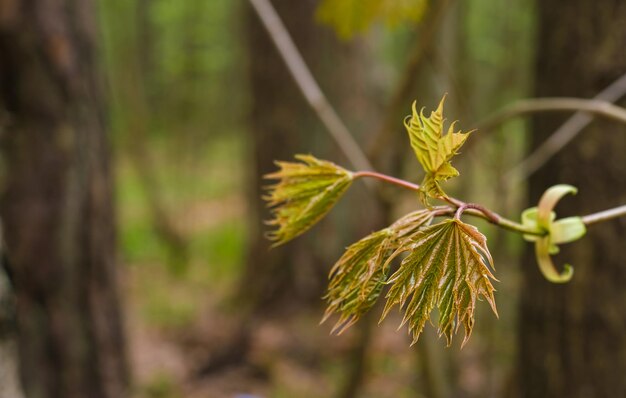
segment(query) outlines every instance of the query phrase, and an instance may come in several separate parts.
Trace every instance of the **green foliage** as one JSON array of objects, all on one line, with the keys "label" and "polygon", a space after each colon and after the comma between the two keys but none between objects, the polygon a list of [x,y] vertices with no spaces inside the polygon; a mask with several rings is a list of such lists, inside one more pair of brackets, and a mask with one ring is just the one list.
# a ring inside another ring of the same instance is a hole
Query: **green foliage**
[{"label": "green foliage", "polygon": [[473,314],[477,297],[483,296],[489,303],[497,315],[491,279],[495,279],[485,261],[493,268],[493,262],[488,250],[485,237],[474,227],[455,219],[441,222],[419,231],[416,235],[402,245],[391,255],[390,260],[402,252],[409,252],[397,271],[387,281],[391,286],[386,296],[387,300],[381,321],[396,304],[405,309],[402,324],[408,323],[409,330],[413,337],[413,344],[417,341],[432,310],[437,306],[439,313],[439,335],[445,335],[448,345],[461,324],[465,327],[464,345],[471,334],[474,322]]},{"label": "green foliage", "polygon": [[392,252],[405,243],[422,228],[430,223],[432,219],[432,213],[427,210],[420,210],[408,214],[397,221],[389,227],[371,234],[350,246],[331,270],[328,291],[326,298],[328,305],[323,322],[334,313],[339,313],[340,317],[333,330],[340,333],[353,324],[374,305],[380,294],[384,285],[388,271],[387,262]]},{"label": "green foliage", "polygon": [[333,331],[342,332],[354,323],[375,304],[383,288],[387,274],[384,266],[393,248],[393,231],[388,228],[376,232],[351,245],[331,270],[327,296],[325,296],[328,306],[322,322],[335,312],[341,315],[334,327]]},{"label": "green foliage", "polygon": [[264,176],[268,179],[276,179],[280,182],[268,187],[269,193],[264,198],[272,209],[273,218],[267,224],[279,227],[268,234],[269,238],[275,242],[275,246],[282,244],[298,236],[306,231],[326,215],[351,184],[353,179],[352,173],[330,162],[319,160],[310,155],[298,155],[294,156],[302,163],[288,162],[275,162],[281,170]]},{"label": "green foliage", "polygon": [[[486,244],[486,238],[474,227],[455,219],[428,226],[433,219],[433,211],[419,210],[405,216],[387,228],[376,232],[351,245],[331,270],[329,288],[326,298],[328,305],[323,322],[336,312],[341,316],[332,330],[340,333],[352,325],[376,303],[385,285],[390,285],[381,321],[396,304],[405,310],[402,325],[407,324],[415,344],[433,309],[439,307],[439,336],[444,335],[449,346],[459,326],[463,325],[465,333],[464,345],[471,334],[474,322],[474,311],[477,298],[484,297],[490,304],[493,310],[497,314],[493,288],[490,279],[495,279],[489,268],[494,265]],[[409,253],[396,272],[388,278],[391,260],[405,252]]]},{"label": "green foliage", "polygon": [[451,165],[450,161],[457,153],[468,137],[469,133],[454,132],[455,122],[449,126],[447,134],[443,135],[444,129],[443,109],[445,97],[440,101],[438,108],[426,118],[423,108],[418,114],[415,101],[412,107],[412,115],[407,117],[404,123],[409,136],[411,145],[426,174],[422,182],[420,196],[423,203],[427,205],[427,197],[443,198],[447,196],[438,183],[459,175],[458,171]]},{"label": "green foliage", "polygon": [[348,39],[352,37],[356,34],[361,33],[368,29],[372,24],[378,20],[382,20],[387,26],[394,27],[401,23],[406,21],[415,23],[421,20],[427,6],[427,0],[324,0],[320,5],[318,9],[317,16],[320,21],[333,27],[337,33],[341,38]]}]

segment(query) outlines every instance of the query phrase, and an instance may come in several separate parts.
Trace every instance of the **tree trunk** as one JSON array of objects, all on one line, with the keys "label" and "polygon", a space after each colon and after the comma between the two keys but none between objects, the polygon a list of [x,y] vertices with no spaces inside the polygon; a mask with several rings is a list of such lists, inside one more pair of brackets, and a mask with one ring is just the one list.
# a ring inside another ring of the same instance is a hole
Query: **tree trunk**
[{"label": "tree trunk", "polygon": [[113,219],[110,159],[103,112],[101,83],[94,44],[97,35],[94,1],[44,0],[31,1],[1,0],[0,5],[0,105],[10,117],[2,135],[2,153],[5,172],[0,207],[8,256],[14,276],[21,380],[27,397],[81,398],[86,397],[125,397],[128,389],[128,374],[115,272],[115,233]]},{"label": "tree trunk", "polygon": [[[557,264],[572,263],[576,271],[571,282],[564,285],[551,284],[542,278],[534,263],[534,255],[529,248],[525,256],[524,279],[522,288],[519,348],[519,389],[523,397],[611,397],[626,396],[626,271],[626,257],[623,250],[626,222],[622,219],[593,226],[582,240],[562,247],[562,254],[556,257]],[[564,96],[591,97],[626,71],[626,4],[621,0],[545,0],[538,3],[539,21],[536,91],[537,96]],[[531,179],[529,196],[532,203],[536,203],[544,190],[557,183],[567,183],[579,187],[578,196],[565,198],[557,209],[558,217],[590,213],[626,202],[626,127],[598,120]],[[542,116],[535,118],[533,144],[534,148],[563,121],[564,115]]]},{"label": "tree trunk", "polygon": [[[274,304],[283,297],[280,290],[288,289],[293,277],[291,264],[297,251],[296,245],[289,245],[270,251],[268,242],[263,235],[263,221],[271,218],[264,204],[260,199],[263,194],[263,187],[267,182],[262,180],[261,175],[275,169],[274,161],[278,159],[290,160],[302,141],[302,135],[298,130],[310,124],[310,120],[305,119],[307,105],[293,83],[283,62],[255,13],[249,8],[246,23],[249,60],[249,74],[251,97],[250,129],[254,163],[251,168],[249,196],[250,210],[254,218],[251,223],[250,243],[247,259],[247,266],[241,286],[243,298],[259,308]],[[310,21],[311,9],[310,4],[296,4],[289,0],[273,2],[299,48],[306,55],[310,55],[311,43],[310,33],[312,25]]]}]

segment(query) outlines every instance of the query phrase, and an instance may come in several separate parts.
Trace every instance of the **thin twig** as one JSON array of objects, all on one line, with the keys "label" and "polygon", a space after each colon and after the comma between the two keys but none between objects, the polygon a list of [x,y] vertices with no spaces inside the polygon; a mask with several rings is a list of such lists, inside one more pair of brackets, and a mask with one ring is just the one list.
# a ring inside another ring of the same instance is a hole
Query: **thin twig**
[{"label": "thin twig", "polygon": [[358,169],[367,170],[373,169],[369,161],[348,129],[329,102],[316,81],[275,9],[268,0],[249,0],[276,47],[298,87],[307,101],[324,125],[341,150],[353,166]]},{"label": "thin twig", "polygon": [[[440,199],[452,204],[448,207],[439,207],[433,208],[437,215],[455,215],[458,209],[462,208],[461,212],[470,215],[482,218],[491,223],[499,226],[505,229],[519,233],[542,236],[545,235],[545,231],[535,228],[529,227],[505,218],[481,205],[473,203],[466,203],[456,198],[450,197],[442,197]],[[380,173],[368,171],[360,171],[353,174],[354,178],[370,177],[414,191],[420,191],[420,186],[416,184]]]},{"label": "thin twig", "polygon": [[371,177],[409,189],[415,191],[420,191],[420,185],[416,184],[397,178],[386,175],[381,173],[370,171],[360,171],[353,174],[353,178]]},{"label": "thin twig", "polygon": [[[439,199],[446,201],[452,205],[433,208],[437,216],[448,215],[454,215],[456,219],[460,218],[461,214],[466,214],[482,218],[493,224],[497,225],[505,229],[519,233],[535,235],[545,235],[545,231],[525,226],[516,222],[503,217],[480,204],[464,202],[456,198],[447,196]],[[626,204],[618,207],[583,216],[582,220],[585,225],[590,225],[616,218],[626,216]],[[380,173],[369,171],[361,171],[353,173],[354,178],[370,177],[414,191],[420,191],[420,186],[416,184]]]},{"label": "thin twig", "polygon": [[[514,232],[527,235],[545,236],[546,232],[537,228],[529,227],[516,222],[501,216],[493,212],[489,211],[489,216],[482,210],[477,210],[479,209],[464,207],[463,214],[483,219],[488,222],[501,228]],[[435,211],[436,216],[442,216],[446,215],[451,216],[455,215],[459,208],[455,206],[447,206],[449,207],[437,208]]]},{"label": "thin twig", "polygon": [[626,204],[615,208],[602,211],[588,215],[582,217],[583,223],[588,226],[593,224],[610,220],[616,218],[626,216]]},{"label": "thin twig", "polygon": [[467,205],[463,204],[464,205],[460,205],[456,210],[454,217],[455,220],[460,220],[462,213],[467,209]]},{"label": "thin twig", "polygon": [[[593,116],[587,112],[577,112],[568,119],[538,147],[528,156],[517,165],[513,167],[505,175],[506,181],[519,181],[525,179],[539,169],[549,160],[580,133],[593,120]],[[626,95],[626,73],[595,96],[593,100],[599,100],[615,102]]]},{"label": "thin twig", "polygon": [[490,130],[510,119],[524,114],[542,112],[571,111],[583,111],[605,117],[622,123],[626,123],[626,109],[615,105],[610,102],[602,100],[561,97],[556,97],[552,98],[539,98],[522,100],[506,107],[484,121],[478,124],[478,129],[483,131]]},{"label": "thin twig", "polygon": [[474,209],[480,212],[484,215],[487,220],[493,223],[498,224],[501,220],[503,218],[492,211],[481,205],[474,203],[467,203],[465,204],[464,205],[464,211],[467,209]]}]

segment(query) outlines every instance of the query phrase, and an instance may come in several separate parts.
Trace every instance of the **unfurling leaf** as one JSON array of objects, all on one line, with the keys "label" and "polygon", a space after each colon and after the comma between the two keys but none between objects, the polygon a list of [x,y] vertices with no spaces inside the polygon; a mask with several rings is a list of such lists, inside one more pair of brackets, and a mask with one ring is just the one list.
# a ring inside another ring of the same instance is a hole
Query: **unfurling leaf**
[{"label": "unfurling leaf", "polygon": [[573,276],[573,269],[571,265],[565,264],[562,272],[558,272],[550,256],[559,253],[559,244],[568,243],[579,239],[586,234],[586,227],[581,217],[570,217],[557,220],[554,208],[561,198],[569,193],[576,194],[578,189],[570,185],[560,184],[550,188],[542,195],[538,207],[526,209],[522,214],[522,224],[528,227],[543,230],[546,234],[545,236],[523,235],[527,241],[535,242],[536,259],[542,274],[549,281],[555,283],[567,283]]},{"label": "unfurling leaf", "polygon": [[318,19],[322,22],[331,25],[341,38],[348,39],[354,35],[362,32],[369,28],[371,24],[377,20],[381,20],[388,26],[392,27],[404,21],[416,22],[420,20],[424,13],[427,4],[427,0],[324,0],[320,5],[317,12]]},{"label": "unfurling leaf", "polygon": [[394,232],[399,244],[403,243],[408,239],[409,239],[426,226],[430,225],[433,218],[433,214],[430,210],[422,209],[407,214],[394,222],[390,227]]},{"label": "unfurling leaf", "polygon": [[426,117],[423,109],[418,113],[415,101],[412,107],[412,115],[406,117],[404,123],[409,135],[411,145],[426,174],[420,187],[420,198],[426,205],[428,197],[438,198],[447,196],[438,183],[459,175],[458,171],[451,165],[450,160],[454,157],[469,135],[469,133],[454,132],[455,122],[450,125],[446,134],[444,135],[444,120],[443,115],[444,97],[440,102],[438,108]]},{"label": "unfurling leaf", "polygon": [[352,325],[365,313],[372,308],[379,297],[387,276],[388,270],[385,266],[391,253],[422,228],[430,223],[433,217],[431,212],[427,210],[419,210],[406,215],[387,228],[373,233],[351,245],[333,267],[330,273],[328,292],[325,297],[328,306],[322,323],[335,312],[341,316],[332,330],[340,333]]},{"label": "unfurling leaf", "polygon": [[304,233],[328,213],[333,206],[341,197],[352,183],[353,178],[352,173],[330,162],[321,160],[309,155],[298,155],[294,157],[303,163],[289,162],[275,162],[280,169],[279,171],[265,175],[263,178],[280,180],[275,184],[266,188],[270,191],[264,197],[272,211],[273,219],[268,221],[269,225],[277,226],[277,229],[269,233],[268,237],[278,245],[282,244]]},{"label": "unfurling leaf", "polygon": [[495,279],[489,268],[494,265],[486,244],[486,238],[474,227],[455,219],[444,221],[426,228],[418,232],[409,240],[405,242],[389,257],[388,262],[400,253],[410,252],[387,282],[391,286],[386,296],[387,300],[381,321],[396,304],[405,311],[401,326],[408,322],[409,331],[413,337],[413,344],[417,341],[433,309],[437,306],[439,313],[439,336],[444,335],[450,346],[452,337],[462,323],[465,333],[464,346],[472,332],[476,299],[482,296],[488,301],[493,310],[497,314],[491,279]]},{"label": "unfurling leaf", "polygon": [[386,270],[382,267],[392,250],[393,234],[392,230],[388,228],[376,232],[351,245],[333,267],[330,273],[328,292],[325,297],[328,306],[322,322],[335,312],[341,316],[332,330],[340,333],[352,325],[376,303],[386,279]]}]

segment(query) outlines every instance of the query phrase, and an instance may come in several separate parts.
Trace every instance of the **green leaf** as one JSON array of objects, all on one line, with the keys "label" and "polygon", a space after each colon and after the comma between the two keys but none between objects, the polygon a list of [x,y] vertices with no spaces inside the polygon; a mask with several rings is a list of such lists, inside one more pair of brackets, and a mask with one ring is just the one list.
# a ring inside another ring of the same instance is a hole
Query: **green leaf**
[{"label": "green leaf", "polygon": [[368,29],[372,24],[378,20],[382,20],[388,27],[393,27],[405,21],[414,22],[420,21],[423,15],[427,5],[427,0],[323,0],[317,11],[317,17],[320,21],[333,27],[340,38],[347,39],[352,37],[356,34],[361,33]]},{"label": "green leaf", "polygon": [[550,231],[551,243],[555,245],[573,242],[583,237],[586,233],[586,227],[581,217],[575,216],[560,219],[552,223],[550,227]]},{"label": "green leaf", "polygon": [[556,205],[563,197],[569,193],[575,195],[577,192],[577,188],[566,184],[560,184],[551,187],[543,194],[538,205],[537,220],[538,226],[547,230],[549,229],[551,221],[551,213]]},{"label": "green leaf", "polygon": [[271,209],[273,219],[267,222],[270,226],[277,226],[277,229],[268,233],[268,237],[275,242],[274,246],[282,244],[304,233],[328,213],[349,187],[353,179],[352,173],[330,162],[321,160],[309,155],[298,155],[294,157],[303,163],[287,162],[275,162],[281,170],[264,176],[267,179],[278,179],[278,183],[267,187],[268,193],[264,198]]},{"label": "green leaf", "polygon": [[322,323],[333,313],[339,313],[340,317],[333,328],[333,332],[341,333],[353,324],[374,305],[378,298],[386,280],[386,271],[383,266],[391,252],[393,243],[394,232],[388,228],[372,234],[351,245],[333,267],[330,273],[328,292],[325,297],[328,306]]},{"label": "green leaf", "polygon": [[426,204],[428,197],[439,198],[447,196],[438,183],[459,175],[458,171],[451,165],[450,161],[457,153],[466,140],[470,133],[455,132],[455,122],[449,126],[448,131],[444,136],[444,125],[443,110],[445,95],[440,102],[438,108],[427,117],[424,114],[423,108],[418,114],[415,101],[412,107],[412,115],[407,117],[404,123],[409,136],[411,145],[426,174],[420,187],[422,201]]},{"label": "green leaf", "polygon": [[408,322],[409,331],[413,337],[413,344],[417,341],[433,309],[438,306],[439,314],[439,335],[445,335],[448,345],[461,324],[465,327],[464,345],[467,341],[473,328],[476,299],[482,296],[489,302],[493,310],[497,314],[491,279],[495,279],[487,264],[493,267],[493,262],[488,250],[485,237],[474,227],[457,220],[447,220],[421,230],[396,250],[387,261],[404,252],[409,252],[397,271],[387,281],[391,286],[386,296],[387,300],[381,321],[396,304],[405,311],[401,326]]},{"label": "green leaf", "polygon": [[[537,222],[537,215],[538,211],[537,207],[533,207],[526,209],[522,212],[521,217],[522,226],[523,225],[532,229],[538,230],[539,228]],[[524,234],[523,239],[529,242],[534,242],[538,240],[541,236],[529,234]],[[550,217],[550,221],[553,221],[555,219],[556,215],[553,211]]]},{"label": "green leaf", "polygon": [[339,319],[333,328],[333,332],[341,333],[353,324],[376,303],[386,280],[388,271],[387,262],[391,253],[432,221],[433,215],[429,210],[419,210],[408,214],[398,220],[389,227],[371,234],[350,246],[333,267],[329,276],[328,292],[324,298],[328,305],[322,322],[326,321],[333,313],[339,313]]},{"label": "green leaf", "polygon": [[379,297],[387,277],[388,269],[385,265],[392,252],[401,244],[431,222],[433,216],[429,210],[419,210],[406,215],[387,228],[373,233],[351,245],[333,267],[329,276],[330,280],[327,294],[324,296],[328,306],[322,322],[326,320],[334,313],[338,313],[340,317],[332,331],[341,333],[356,322],[359,318],[373,306]]},{"label": "green leaf", "polygon": [[565,283],[570,281],[573,276],[574,270],[572,266],[568,264],[563,265],[563,271],[558,272],[551,258],[551,254],[556,254],[553,245],[551,245],[549,238],[543,237],[535,242],[535,248],[536,260],[543,276],[549,281],[553,283]]},{"label": "green leaf", "polygon": [[400,244],[404,242],[405,240],[410,238],[426,226],[430,224],[433,218],[433,215],[431,211],[426,209],[422,209],[407,214],[396,221],[389,227],[393,230],[396,237]]}]

